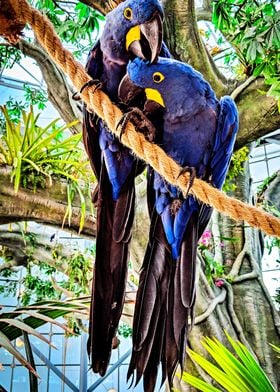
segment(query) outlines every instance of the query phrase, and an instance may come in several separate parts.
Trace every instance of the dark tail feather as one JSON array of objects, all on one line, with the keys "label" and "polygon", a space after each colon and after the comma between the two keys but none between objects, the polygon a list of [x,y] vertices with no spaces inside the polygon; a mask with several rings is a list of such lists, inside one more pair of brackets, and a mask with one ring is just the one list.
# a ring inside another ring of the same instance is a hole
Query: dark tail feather
[{"label": "dark tail feather", "polygon": [[196,212],[191,216],[183,240],[180,259],[172,261],[170,250],[167,244],[160,217],[159,218],[154,212],[151,223],[150,242],[146,252],[137,295],[133,328],[133,352],[128,372],[128,378],[136,371],[136,384],[143,375],[144,380],[144,390],[150,392],[154,390],[159,365],[161,361],[162,373],[162,385],[167,376],[171,387],[178,364],[183,368],[186,348],[186,341],[188,330],[188,322],[193,313],[193,308],[195,296],[195,269],[197,238],[197,224],[198,218]]},{"label": "dark tail feather", "polygon": [[171,262],[171,256],[167,245],[160,218],[155,212],[152,218],[150,234],[150,241],[147,248],[142,268],[134,313],[133,330],[133,350],[128,372],[128,379],[136,372],[135,385],[139,382],[140,378],[144,375],[144,381],[145,391],[153,391],[157,376],[158,366],[162,357],[162,352],[165,348],[165,329],[167,310],[167,301],[168,285],[170,280]]},{"label": "dark tail feather", "polygon": [[129,251],[129,243],[131,236],[131,231],[133,220],[135,196],[134,177],[129,178],[123,188],[118,200],[115,203],[111,198],[111,187],[105,169],[101,173],[98,197],[97,227],[96,248],[96,258],[91,303],[88,348],[88,352],[91,359],[91,366],[94,372],[99,373],[102,377],[106,372],[110,359],[112,347],[112,340],[116,334],[124,303],[127,273],[127,266]]},{"label": "dark tail feather", "polygon": [[195,279],[196,265],[197,243],[197,234],[198,216],[194,211],[189,220],[182,243],[180,257],[175,266],[174,276],[169,291],[169,303],[170,315],[168,318],[167,345],[166,350],[168,359],[167,364],[169,382],[172,386],[172,382],[178,363],[183,370],[186,348],[186,343],[188,331],[188,326],[189,318],[193,316],[193,309],[195,297]]}]

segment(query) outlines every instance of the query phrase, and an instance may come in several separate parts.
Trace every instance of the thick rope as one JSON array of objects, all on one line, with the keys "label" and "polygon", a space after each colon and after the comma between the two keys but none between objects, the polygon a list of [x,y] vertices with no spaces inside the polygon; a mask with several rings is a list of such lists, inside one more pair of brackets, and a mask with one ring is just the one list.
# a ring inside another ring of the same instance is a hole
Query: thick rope
[{"label": "thick rope", "polygon": [[[70,78],[73,84],[78,91],[91,79],[80,63],[76,61],[71,53],[64,48],[50,21],[37,10],[31,7],[26,0],[9,0],[12,7],[20,19],[29,24],[33,29],[39,42],[47,51],[50,56],[55,62]],[[244,220],[251,226],[262,229],[267,234],[280,237],[280,219],[273,216],[256,207],[250,206],[238,200],[227,196],[207,183],[199,179],[195,179],[190,192],[203,202],[213,207],[222,213],[237,221]],[[128,123],[125,132],[122,137],[122,143],[133,151],[135,155],[149,164],[170,183],[177,186],[184,192],[185,192],[189,183],[189,173],[185,173],[180,175],[182,168],[174,161],[158,146],[147,141],[142,134],[137,132],[132,124]],[[119,136],[119,132],[116,127],[123,114],[117,106],[113,105],[108,96],[100,90],[94,90],[94,86],[83,89],[81,96],[87,105],[88,109],[92,110],[101,118],[105,121],[110,129],[115,135]]]}]

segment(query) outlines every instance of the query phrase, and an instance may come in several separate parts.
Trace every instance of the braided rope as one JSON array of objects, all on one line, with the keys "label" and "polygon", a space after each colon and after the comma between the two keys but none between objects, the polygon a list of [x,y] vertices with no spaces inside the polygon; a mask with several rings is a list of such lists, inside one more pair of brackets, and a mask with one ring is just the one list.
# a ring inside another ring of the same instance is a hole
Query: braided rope
[{"label": "braided rope", "polygon": [[[50,21],[37,10],[30,6],[26,0],[9,0],[19,19],[24,21],[32,27],[40,44],[45,48],[50,56],[55,62],[70,78],[73,84],[78,91],[91,79],[80,63],[76,61],[71,53],[64,48]],[[256,207],[250,206],[236,199],[227,196],[207,183],[199,179],[195,179],[190,192],[203,202],[213,207],[222,213],[237,221],[244,220],[251,226],[262,229],[267,234],[280,237],[280,219],[273,216]],[[136,156],[148,163],[170,183],[179,187],[183,192],[186,191],[189,181],[189,173],[180,174],[182,168],[173,160],[158,146],[147,141],[142,134],[137,132],[132,124],[128,122],[125,132],[122,137],[122,143],[133,151]],[[108,96],[100,90],[94,90],[94,86],[84,89],[81,95],[90,110],[92,110],[101,118],[105,121],[112,132],[119,137],[119,132],[116,127],[123,114],[117,106],[113,105]]]}]

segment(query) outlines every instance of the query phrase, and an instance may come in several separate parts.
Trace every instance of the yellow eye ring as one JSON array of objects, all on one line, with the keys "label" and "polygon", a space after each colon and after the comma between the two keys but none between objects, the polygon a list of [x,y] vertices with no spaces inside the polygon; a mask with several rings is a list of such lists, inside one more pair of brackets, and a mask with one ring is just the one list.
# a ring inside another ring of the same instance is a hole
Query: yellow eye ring
[{"label": "yellow eye ring", "polygon": [[124,17],[128,20],[131,20],[133,16],[133,13],[131,8],[127,7],[127,9],[126,7],[123,13]]},{"label": "yellow eye ring", "polygon": [[163,74],[159,72],[155,72],[153,75],[153,80],[155,83],[159,83],[163,81],[164,79],[165,78]]}]

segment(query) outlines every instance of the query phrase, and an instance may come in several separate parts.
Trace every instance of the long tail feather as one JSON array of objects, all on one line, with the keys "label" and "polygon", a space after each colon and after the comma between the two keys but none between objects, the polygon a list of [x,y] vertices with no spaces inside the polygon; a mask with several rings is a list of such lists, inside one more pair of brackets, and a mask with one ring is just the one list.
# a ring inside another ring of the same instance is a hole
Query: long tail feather
[{"label": "long tail feather", "polygon": [[112,340],[116,334],[124,303],[127,274],[127,268],[129,252],[129,245],[133,220],[135,199],[134,176],[130,176],[124,186],[117,201],[113,201],[111,197],[111,187],[105,169],[101,172],[98,196],[97,230],[96,245],[96,256],[95,269],[92,292],[92,300],[90,312],[90,324],[89,331],[88,352],[91,358],[91,366],[94,372],[99,373],[102,377],[106,372],[110,359],[112,347]]},{"label": "long tail feather", "polygon": [[164,345],[164,340],[167,306],[167,299],[168,285],[170,280],[171,260],[170,251],[166,243],[161,221],[157,214],[154,214],[152,218],[150,236],[150,241],[148,245],[143,264],[141,273],[134,314],[133,329],[133,351],[128,372],[128,380],[136,369],[136,384],[138,383],[142,375],[145,374],[144,380],[156,379],[157,371],[153,372],[159,365]]},{"label": "long tail feather", "polygon": [[186,341],[188,330],[188,321],[193,312],[195,293],[195,262],[196,258],[198,213],[193,213],[189,220],[182,244],[181,255],[178,260],[172,260],[170,248],[167,242],[160,217],[154,212],[152,218],[149,244],[146,253],[140,277],[140,282],[137,294],[133,327],[133,351],[128,373],[128,379],[136,371],[136,385],[143,375],[144,382],[144,390],[150,392],[154,390],[156,383],[159,364],[161,363],[162,375],[162,385],[167,377],[171,386],[176,369],[179,364],[183,369],[186,347]]}]

